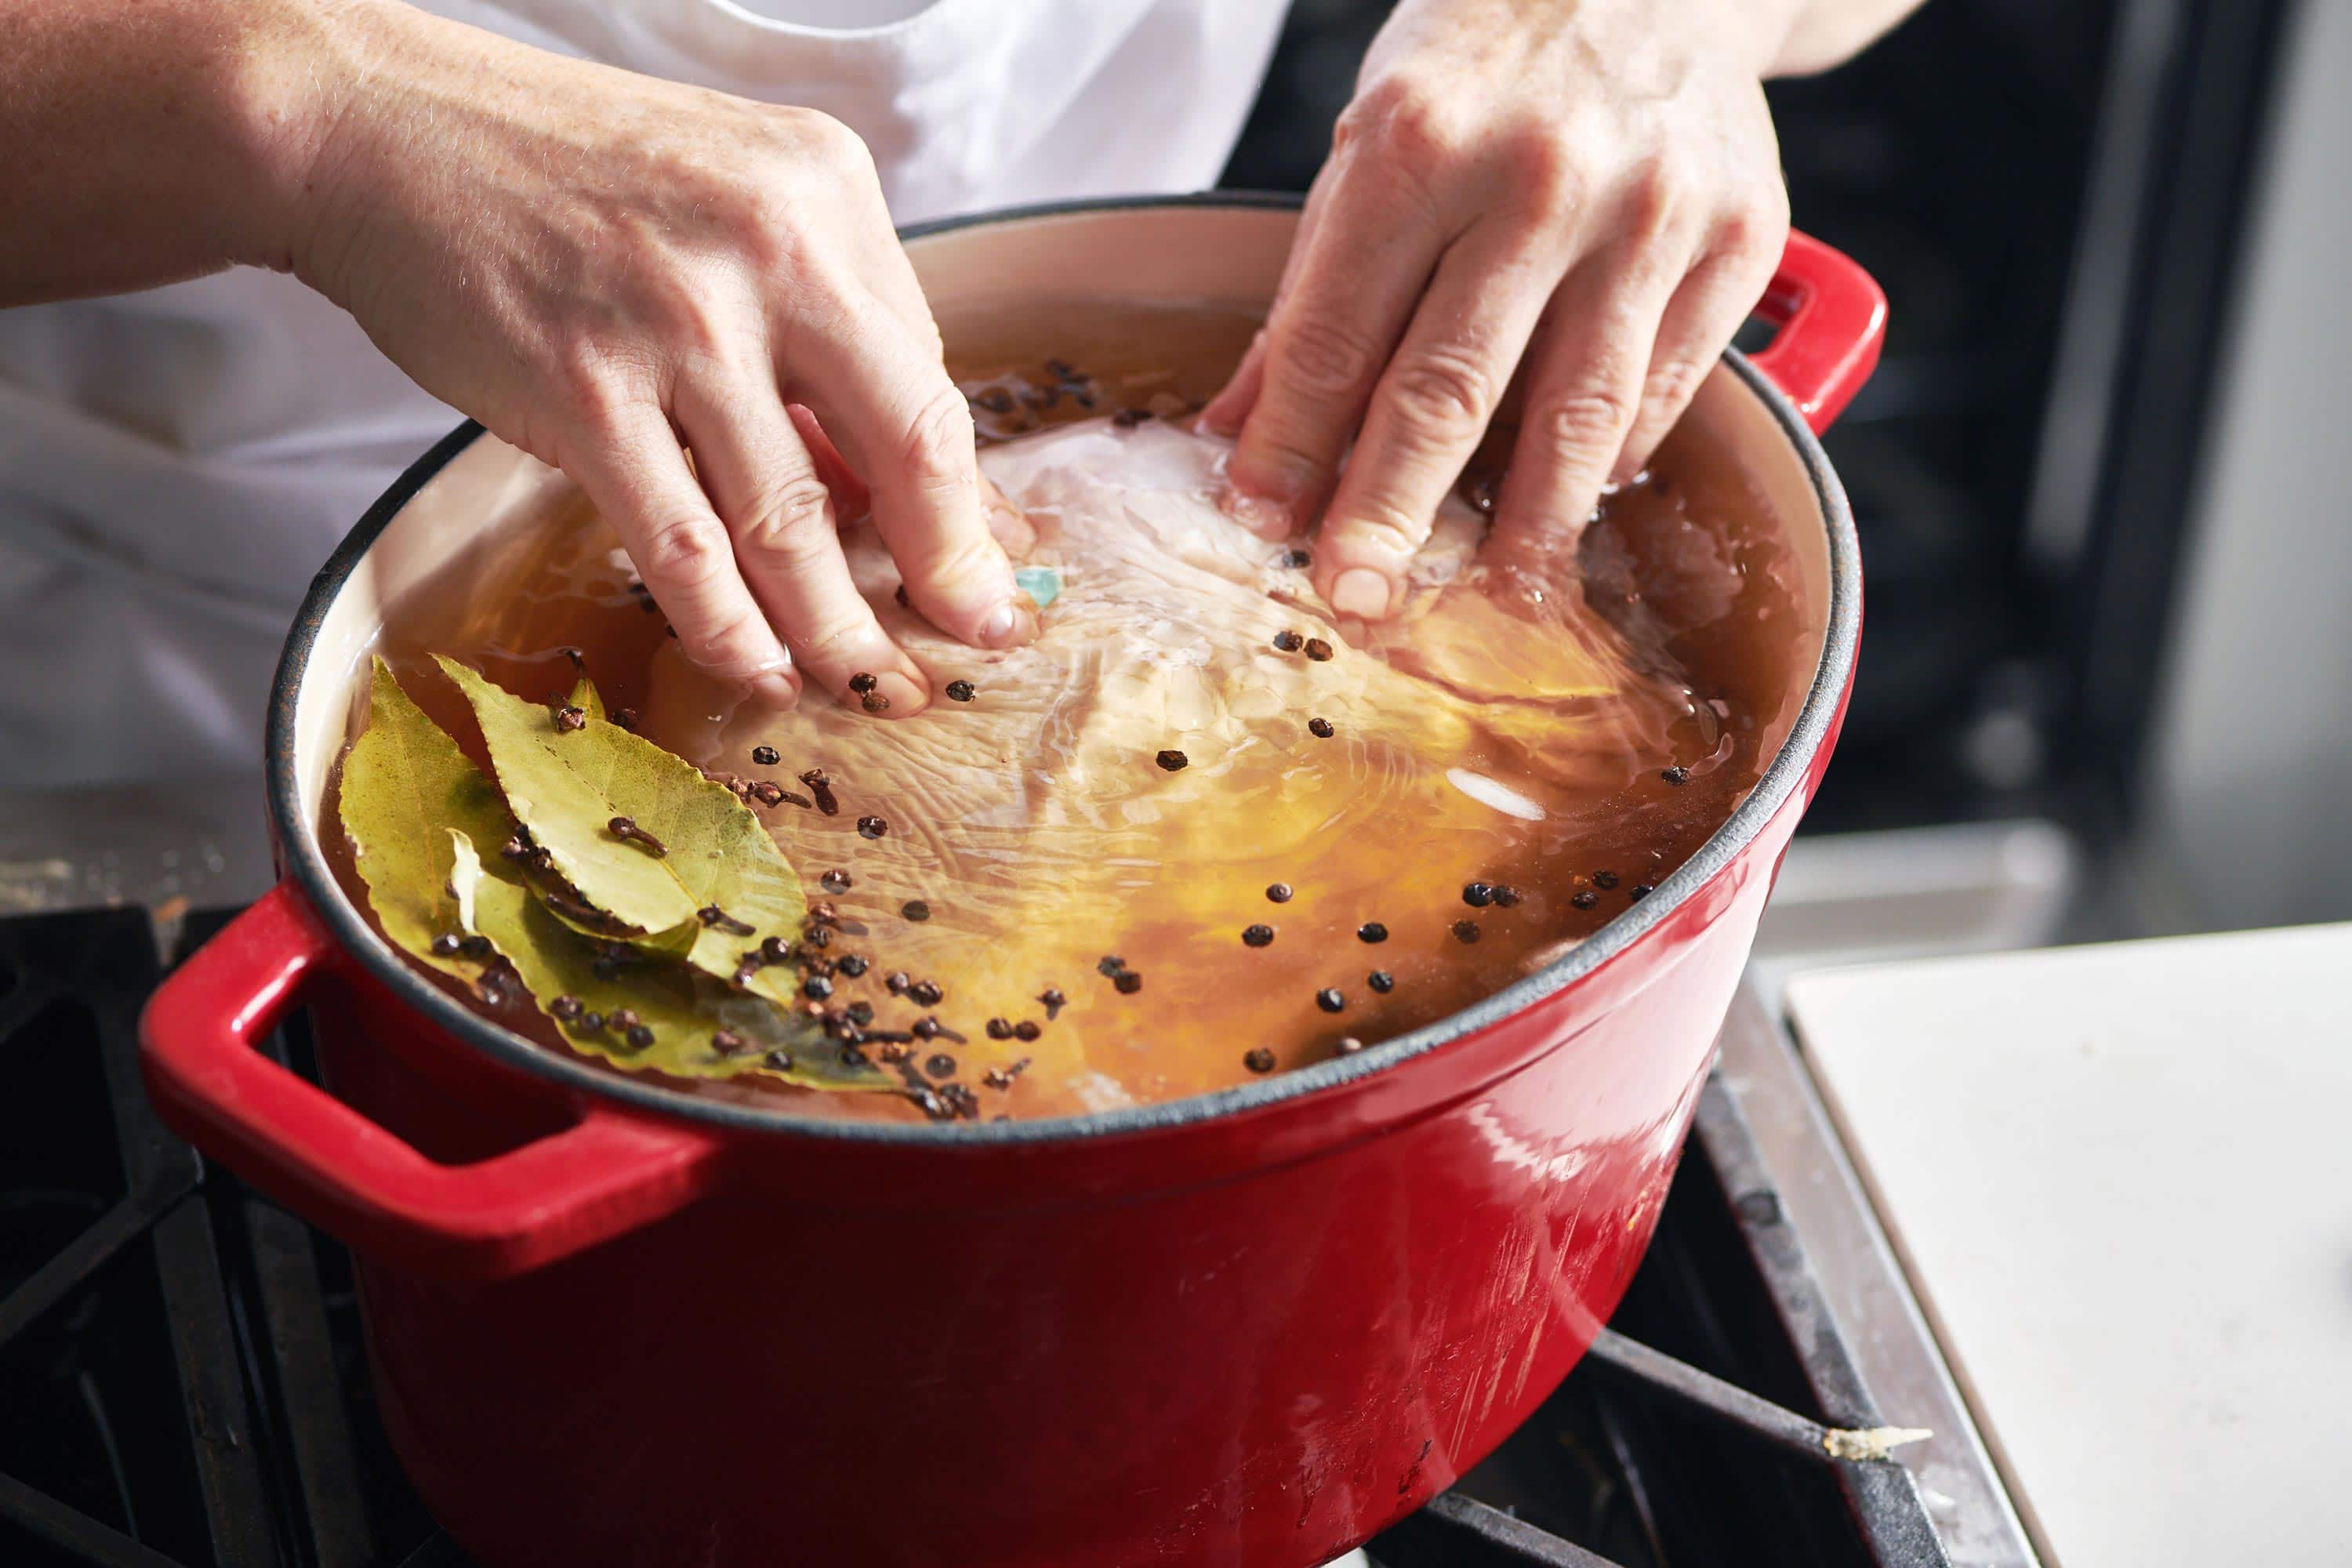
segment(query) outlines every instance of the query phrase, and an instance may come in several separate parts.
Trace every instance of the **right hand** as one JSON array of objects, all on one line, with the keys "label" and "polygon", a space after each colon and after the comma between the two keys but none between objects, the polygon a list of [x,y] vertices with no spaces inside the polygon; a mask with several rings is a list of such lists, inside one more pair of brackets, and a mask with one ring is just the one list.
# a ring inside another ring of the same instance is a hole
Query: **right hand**
[{"label": "right hand", "polygon": [[920,711],[932,695],[922,671],[889,639],[852,582],[835,531],[835,498],[823,475],[841,462],[871,489],[875,521],[918,610],[949,635],[990,649],[1028,641],[1037,626],[986,517],[968,406],[944,369],[940,334],[894,231],[870,155],[856,134],[823,113],[767,105],[551,55],[395,5],[351,10],[341,108],[320,138],[289,223],[291,269],[354,314],[377,345],[425,388],[575,479],[613,524],[692,662],[781,706],[798,696],[801,671],[838,695],[857,672],[876,674],[891,718]]}]

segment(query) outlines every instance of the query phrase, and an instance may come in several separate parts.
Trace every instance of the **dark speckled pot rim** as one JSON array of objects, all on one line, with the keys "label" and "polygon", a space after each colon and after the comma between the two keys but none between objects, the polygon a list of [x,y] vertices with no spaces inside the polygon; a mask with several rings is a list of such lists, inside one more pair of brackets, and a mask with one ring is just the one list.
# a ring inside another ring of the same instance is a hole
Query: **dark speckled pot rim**
[{"label": "dark speckled pot rim", "polygon": [[[428,980],[377,936],[341,892],[316,839],[306,831],[294,745],[296,705],[326,613],[378,537],[416,493],[485,432],[470,420],[431,447],[370,508],[318,573],[294,623],[276,672],[267,731],[268,798],[286,869],[337,942],[424,1022],[508,1065],[575,1090],[652,1112],[744,1131],[824,1142],[954,1147],[1048,1144],[1169,1129],[1261,1110],[1391,1070],[1527,1009],[1574,984],[1635,944],[1742,854],[1789,799],[1830,736],[1854,658],[1860,627],[1860,550],[1847,500],[1819,442],[1790,401],[1738,352],[1726,351],[1727,367],[1764,402],[1805,467],[1827,525],[1831,600],[1822,653],[1800,714],[1776,757],[1748,796],[1696,853],[1633,906],[1554,963],[1461,1011],[1357,1053],[1211,1093],[1080,1116],[978,1123],[835,1121],[699,1096],[562,1055],[492,1023]],[[1034,218],[1146,208],[1296,208],[1297,198],[1279,195],[1205,193],[1041,205],[921,225],[901,231],[906,238]]]}]

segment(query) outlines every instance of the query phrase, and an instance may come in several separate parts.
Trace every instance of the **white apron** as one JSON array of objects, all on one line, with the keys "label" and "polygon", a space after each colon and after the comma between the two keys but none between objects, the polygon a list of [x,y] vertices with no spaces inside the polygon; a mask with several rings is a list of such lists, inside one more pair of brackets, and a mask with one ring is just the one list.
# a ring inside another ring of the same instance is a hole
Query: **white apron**
[{"label": "white apron", "polygon": [[[260,721],[277,651],[308,580],[336,541],[396,474],[457,420],[378,354],[352,320],[289,277],[244,269],[132,295],[0,310],[0,789],[248,771],[258,765]],[[753,98],[821,109],[859,132],[872,150],[900,223],[1001,205],[1089,195],[1197,189],[1213,181],[1240,130],[1286,7],[1273,0],[435,0],[428,8],[560,51]]]}]

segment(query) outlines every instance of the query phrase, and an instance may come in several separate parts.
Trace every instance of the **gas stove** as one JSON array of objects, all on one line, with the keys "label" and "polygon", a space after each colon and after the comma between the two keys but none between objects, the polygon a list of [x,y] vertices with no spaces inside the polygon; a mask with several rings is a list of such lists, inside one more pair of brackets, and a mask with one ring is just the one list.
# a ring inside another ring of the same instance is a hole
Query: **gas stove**
[{"label": "gas stove", "polygon": [[[205,1568],[464,1568],[468,1562],[411,1493],[379,1427],[346,1258],[338,1246],[204,1162],[154,1122],[138,1080],[134,1020],[163,966],[149,908],[33,913],[0,921],[0,1563]],[[2032,1556],[1781,1035],[1753,992],[1736,1009],[1653,1249],[1608,1331],[1538,1415],[1454,1489],[1367,1545],[1374,1568],[1483,1568],[1488,1564],[1663,1568],[1727,1563],[1832,1568],[2030,1565]],[[165,941],[184,952],[226,916],[173,918]],[[272,1045],[299,1069],[308,1051],[298,1026]]]}]

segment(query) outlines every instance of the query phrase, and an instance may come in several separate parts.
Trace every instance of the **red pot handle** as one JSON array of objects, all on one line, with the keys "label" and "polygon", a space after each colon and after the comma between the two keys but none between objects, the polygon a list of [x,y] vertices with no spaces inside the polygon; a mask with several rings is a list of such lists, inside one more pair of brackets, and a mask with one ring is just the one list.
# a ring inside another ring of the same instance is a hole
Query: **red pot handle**
[{"label": "red pot handle", "polygon": [[367,1255],[399,1265],[470,1279],[510,1276],[553,1261],[675,1212],[710,1187],[719,1144],[698,1130],[586,1102],[575,1124],[477,1164],[443,1165],[254,1047],[292,1007],[349,962],[292,884],[282,883],[239,916],[163,983],[144,1010],[140,1027],[147,1088],[164,1122],[289,1206]]},{"label": "red pot handle", "polygon": [[1791,230],[1777,271],[1754,313],[1779,325],[1776,338],[1750,362],[1789,397],[1816,434],[1827,430],[1870,376],[1879,361],[1886,319],[1886,298],[1874,279],[1851,258],[1811,237]]}]

